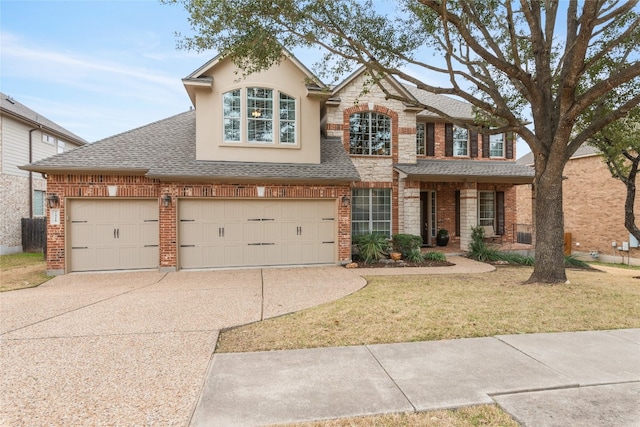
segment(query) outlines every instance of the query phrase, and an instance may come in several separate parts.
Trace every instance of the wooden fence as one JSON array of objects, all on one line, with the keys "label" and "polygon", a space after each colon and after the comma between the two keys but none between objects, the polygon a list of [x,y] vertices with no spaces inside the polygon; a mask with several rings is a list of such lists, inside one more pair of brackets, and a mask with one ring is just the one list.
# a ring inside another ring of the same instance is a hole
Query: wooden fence
[{"label": "wooden fence", "polygon": [[22,230],[22,242],[23,252],[28,252],[35,253],[42,252],[46,253],[46,218],[22,218],[21,222]]}]

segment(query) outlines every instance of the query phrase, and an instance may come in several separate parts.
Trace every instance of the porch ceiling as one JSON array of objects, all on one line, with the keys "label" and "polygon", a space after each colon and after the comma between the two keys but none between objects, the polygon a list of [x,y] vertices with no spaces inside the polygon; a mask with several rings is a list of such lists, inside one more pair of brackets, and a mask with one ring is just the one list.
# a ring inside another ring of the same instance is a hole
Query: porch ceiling
[{"label": "porch ceiling", "polygon": [[421,181],[450,182],[472,182],[493,183],[526,184],[532,183],[534,178],[534,169],[528,166],[520,165],[514,162],[498,161],[458,160],[418,160],[416,164],[398,164],[394,165],[395,170],[404,175],[410,180]]}]

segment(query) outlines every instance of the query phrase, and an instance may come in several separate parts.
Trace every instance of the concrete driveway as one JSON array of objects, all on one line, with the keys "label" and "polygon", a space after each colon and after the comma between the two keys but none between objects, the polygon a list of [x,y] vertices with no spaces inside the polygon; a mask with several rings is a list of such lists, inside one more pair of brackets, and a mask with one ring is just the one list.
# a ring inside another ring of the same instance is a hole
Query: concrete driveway
[{"label": "concrete driveway", "polygon": [[367,284],[357,273],[338,267],[300,268],[204,271],[169,273],[148,272],[77,274],[56,277],[40,287],[0,294],[0,425],[25,426],[50,425],[186,425],[197,401],[220,329],[280,315],[337,299],[354,292]]}]

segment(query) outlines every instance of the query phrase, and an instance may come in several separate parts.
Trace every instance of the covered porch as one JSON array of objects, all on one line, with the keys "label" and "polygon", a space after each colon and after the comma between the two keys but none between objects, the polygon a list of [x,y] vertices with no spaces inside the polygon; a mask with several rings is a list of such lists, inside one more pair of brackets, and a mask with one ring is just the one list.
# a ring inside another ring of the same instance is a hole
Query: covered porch
[{"label": "covered porch", "polygon": [[487,235],[492,234],[504,249],[523,244],[517,225],[516,185],[532,184],[534,173],[531,168],[505,161],[453,160],[420,160],[415,164],[396,164],[395,169],[399,175],[399,207],[401,211],[401,228],[405,234],[422,235],[424,247],[436,247],[436,234],[442,229],[447,230],[449,235],[448,251],[467,252],[471,240],[472,227],[484,225]]}]

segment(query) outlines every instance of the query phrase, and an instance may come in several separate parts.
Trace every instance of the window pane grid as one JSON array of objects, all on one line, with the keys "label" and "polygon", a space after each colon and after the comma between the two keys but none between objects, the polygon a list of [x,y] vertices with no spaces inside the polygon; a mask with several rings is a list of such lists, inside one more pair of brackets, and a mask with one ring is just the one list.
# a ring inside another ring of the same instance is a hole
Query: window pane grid
[{"label": "window pane grid", "polygon": [[378,233],[390,237],[391,235],[391,189],[354,189],[352,192],[352,236],[370,233]]},{"label": "window pane grid", "polygon": [[258,142],[269,143],[273,142],[273,92],[271,89],[259,88],[247,88],[247,112],[248,142]]},{"label": "window pane grid", "polygon": [[356,113],[350,116],[350,154],[377,155],[390,155],[391,149],[391,121],[390,117],[378,113],[367,112],[363,113]]},{"label": "window pane grid", "polygon": [[490,157],[504,157],[504,134],[497,134],[495,135],[490,135],[489,140],[490,138]]},{"label": "window pane grid", "polygon": [[223,95],[223,115],[224,137],[225,141],[239,142],[241,139],[241,99],[240,88],[232,91],[228,92]]},{"label": "window pane grid", "polygon": [[479,192],[479,225],[484,226],[494,226],[495,210],[495,192]]},{"label": "window pane grid", "polygon": [[287,95],[281,93],[279,98],[280,120],[280,143],[295,144],[295,122],[296,118],[295,105],[295,99]]},{"label": "window pane grid", "polygon": [[468,144],[469,138],[467,129],[455,126],[453,129],[453,152],[454,156],[468,156]]},{"label": "window pane grid", "polygon": [[416,153],[419,155],[426,155],[425,132],[425,123],[418,123],[416,127]]}]

